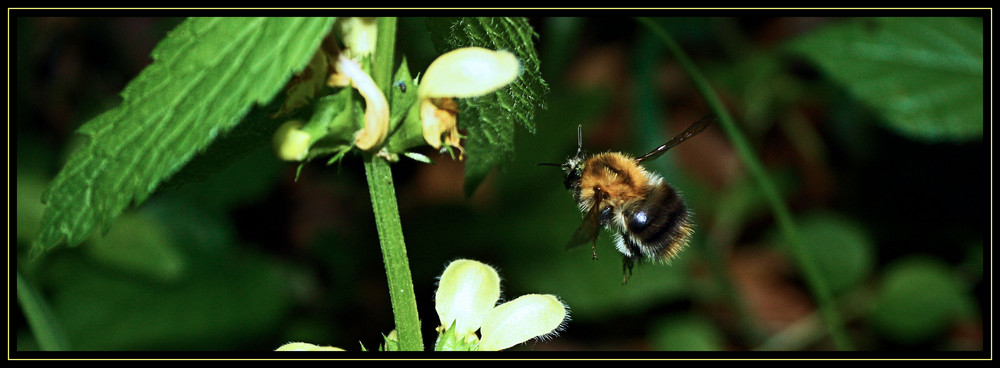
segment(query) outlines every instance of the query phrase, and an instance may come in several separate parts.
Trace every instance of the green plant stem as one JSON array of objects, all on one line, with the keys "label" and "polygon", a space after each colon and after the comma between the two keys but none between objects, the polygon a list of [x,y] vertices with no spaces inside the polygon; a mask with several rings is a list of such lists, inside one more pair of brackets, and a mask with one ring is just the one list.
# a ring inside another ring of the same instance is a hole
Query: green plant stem
[{"label": "green plant stem", "polygon": [[[761,330],[752,318],[745,303],[727,275],[723,258],[722,250],[716,246],[703,246],[703,255],[706,260],[714,280],[725,301],[735,312],[739,326],[745,340],[752,344],[763,339]],[[662,104],[658,103],[663,99],[659,92],[648,83],[636,83],[635,88],[636,113],[636,118],[640,136],[645,137],[643,145],[653,147],[666,140],[659,130],[663,120]],[[663,43],[658,40],[654,34],[647,33],[642,35],[636,46],[635,57],[635,80],[652,80],[664,49]],[[665,165],[664,161],[659,161],[662,170]],[[712,226],[713,232],[720,227]],[[712,238],[711,233],[708,238]]]},{"label": "green plant stem", "polygon": [[[400,350],[409,351],[423,351],[423,346],[416,300],[397,206],[391,169],[388,162],[383,158],[373,154],[365,154],[364,164],[386,272],[395,324]],[[378,18],[377,23],[377,37],[376,50],[372,59],[372,76],[377,85],[386,93],[390,87],[392,71],[396,26],[396,18]]]},{"label": "green plant stem", "polygon": [[705,77],[671,36],[653,21],[647,18],[638,18],[639,22],[645,26],[665,44],[688,74],[718,117],[723,129],[739,155],[761,188],[772,208],[782,234],[789,242],[791,252],[795,257],[818,304],[834,343],[839,350],[853,350],[853,345],[844,329],[842,320],[837,310],[827,283],[820,273],[811,255],[801,244],[791,213],[777,189],[744,136],[739,130],[728,111]]},{"label": "green plant stem", "polygon": [[416,302],[409,265],[396,202],[391,171],[387,160],[370,154],[365,160],[366,175],[368,182],[388,282],[392,307],[400,349],[407,351],[422,351],[423,347]]},{"label": "green plant stem", "polygon": [[380,17],[377,21],[377,35],[376,48],[373,57],[372,77],[376,84],[388,97],[392,95],[388,92],[392,82],[396,31],[396,17]]},{"label": "green plant stem", "polygon": [[63,333],[56,320],[41,297],[21,275],[19,270],[16,275],[17,287],[17,298],[23,312],[30,328],[38,343],[41,350],[48,351],[65,351],[69,350],[69,346]]}]

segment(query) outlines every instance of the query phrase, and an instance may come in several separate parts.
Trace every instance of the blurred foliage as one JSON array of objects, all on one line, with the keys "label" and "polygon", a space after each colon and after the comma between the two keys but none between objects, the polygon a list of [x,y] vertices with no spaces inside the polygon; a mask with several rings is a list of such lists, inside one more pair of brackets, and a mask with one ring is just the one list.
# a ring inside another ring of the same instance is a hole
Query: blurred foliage
[{"label": "blurred foliage", "polygon": [[884,270],[874,306],[870,313],[869,318],[874,327],[887,337],[899,343],[910,344],[927,340],[941,334],[959,318],[973,316],[979,312],[968,311],[970,304],[963,286],[958,282],[947,264],[937,259],[920,256],[912,256],[895,261]]},{"label": "blurred foliage", "polygon": [[[339,167],[307,163],[295,182],[297,167],[281,162],[265,147],[249,151],[246,157],[210,176],[199,174],[157,191],[143,206],[128,210],[104,234],[94,234],[77,249],[59,248],[36,259],[27,258],[28,246],[40,227],[41,194],[76,145],[72,132],[83,122],[114,106],[120,89],[148,63],[150,50],[180,19],[18,18],[16,118],[16,268],[61,327],[71,350],[272,350],[292,340],[359,350],[360,344],[377,347],[394,327],[361,161],[349,154]],[[583,125],[585,150],[643,154],[708,112],[705,104],[667,52],[629,18],[530,18],[537,33],[542,74],[550,86],[545,109],[536,111],[535,134],[516,134],[513,161],[488,174],[471,199],[463,192],[464,164],[427,149],[432,165],[403,160],[393,166],[401,217],[427,347],[432,346],[435,279],[451,259],[472,258],[499,268],[507,297],[538,292],[558,295],[570,308],[571,321],[558,337],[513,348],[519,350],[827,350],[832,348],[800,275],[786,251],[760,193],[719,130],[714,127],[649,165],[683,194],[694,214],[697,230],[689,248],[670,265],[640,264],[627,286],[621,285],[621,262],[606,231],[600,235],[595,262],[587,249],[562,250],[581,217],[556,168],[535,166],[540,162],[559,162],[576,151],[576,126]],[[835,44],[863,40],[872,25],[919,48],[924,40],[906,36],[952,24],[983,28],[979,19],[921,21],[750,17],[746,18],[666,18],[657,20],[684,46],[724,98],[795,213],[802,240],[818,258],[859,350],[900,352],[983,351],[984,313],[990,300],[983,278],[987,220],[981,216],[988,202],[982,133],[972,121],[931,120],[957,112],[976,116],[977,109],[939,101],[908,112],[921,118],[903,118],[860,90],[878,88],[856,73],[871,72],[905,83],[918,95],[943,83],[982,83],[982,76],[914,78],[907,68],[892,64],[874,70],[860,61],[840,64]],[[415,76],[437,56],[422,18],[400,18],[398,44]],[[19,351],[41,348],[27,321],[29,305],[12,305],[11,322]],[[982,34],[952,32],[934,43],[964,45]],[[955,93],[967,104],[976,97]]]},{"label": "blurred foliage", "polygon": [[920,139],[935,140],[960,140],[981,138],[983,130],[983,25],[981,19],[948,17],[930,18],[869,18],[849,20],[826,28],[804,37],[792,46],[806,55],[840,83],[883,115],[885,124],[901,133]]}]

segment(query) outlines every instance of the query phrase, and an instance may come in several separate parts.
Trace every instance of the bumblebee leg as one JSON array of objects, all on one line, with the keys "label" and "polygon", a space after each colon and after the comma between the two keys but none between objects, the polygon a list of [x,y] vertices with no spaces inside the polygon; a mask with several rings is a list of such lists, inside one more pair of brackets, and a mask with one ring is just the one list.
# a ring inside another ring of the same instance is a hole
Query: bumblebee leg
[{"label": "bumblebee leg", "polygon": [[623,285],[626,284],[629,278],[632,274],[632,271],[635,264],[635,260],[630,257],[623,257]]},{"label": "bumblebee leg", "polygon": [[595,240],[592,244],[592,248],[593,260],[597,260],[598,258],[596,252],[596,238]]}]

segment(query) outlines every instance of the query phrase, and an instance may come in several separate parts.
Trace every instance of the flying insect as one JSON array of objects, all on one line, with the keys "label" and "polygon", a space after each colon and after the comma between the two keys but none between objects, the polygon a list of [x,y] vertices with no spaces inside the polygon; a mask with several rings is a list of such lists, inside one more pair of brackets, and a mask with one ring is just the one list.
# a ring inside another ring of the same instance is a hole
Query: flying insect
[{"label": "flying insect", "polygon": [[582,150],[582,126],[578,127],[578,152],[562,164],[542,163],[538,165],[562,167],[564,174],[564,185],[571,193],[583,215],[583,223],[576,229],[566,248],[572,248],[588,243],[592,243],[593,259],[597,260],[596,243],[600,228],[604,227],[613,233],[616,249],[623,254],[623,283],[627,283],[635,264],[642,259],[664,262],[672,260],[686,245],[693,232],[690,212],[680,194],[657,173],[646,170],[641,164],[659,157],[670,149],[702,132],[717,118],[713,115],[709,115],[695,122],[684,131],[650,152],[637,158],[621,152],[610,152],[588,155]]}]

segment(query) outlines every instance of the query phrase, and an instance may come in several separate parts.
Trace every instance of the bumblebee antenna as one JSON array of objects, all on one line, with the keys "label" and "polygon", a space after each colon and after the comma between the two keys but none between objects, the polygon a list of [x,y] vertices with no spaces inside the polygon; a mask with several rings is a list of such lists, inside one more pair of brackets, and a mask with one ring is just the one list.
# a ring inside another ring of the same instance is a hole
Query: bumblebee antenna
[{"label": "bumblebee antenna", "polygon": [[[582,151],[582,124],[578,126],[578,148],[576,156],[580,156]],[[565,163],[537,163],[537,166],[555,166],[559,167],[564,168],[568,167],[569,165]]]}]

